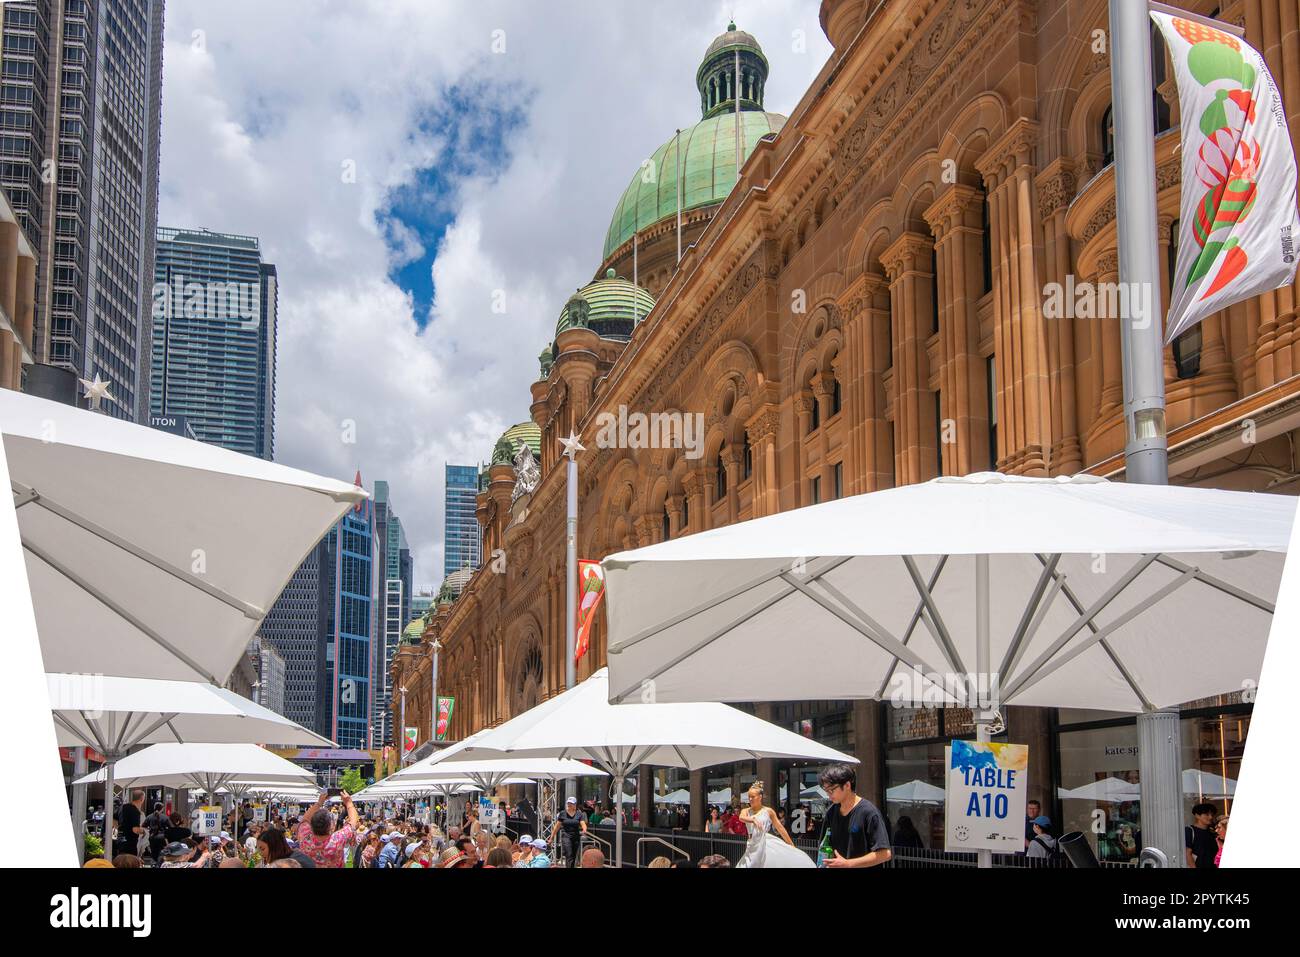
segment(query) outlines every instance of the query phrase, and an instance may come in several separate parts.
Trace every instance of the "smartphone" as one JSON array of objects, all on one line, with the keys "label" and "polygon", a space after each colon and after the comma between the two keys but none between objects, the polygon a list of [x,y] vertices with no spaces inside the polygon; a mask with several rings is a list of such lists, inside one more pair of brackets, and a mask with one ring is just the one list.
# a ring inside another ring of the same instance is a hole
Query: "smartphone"
[{"label": "smartphone", "polygon": [[341,788],[333,787],[327,789],[327,797],[332,798],[340,796],[341,792]]}]

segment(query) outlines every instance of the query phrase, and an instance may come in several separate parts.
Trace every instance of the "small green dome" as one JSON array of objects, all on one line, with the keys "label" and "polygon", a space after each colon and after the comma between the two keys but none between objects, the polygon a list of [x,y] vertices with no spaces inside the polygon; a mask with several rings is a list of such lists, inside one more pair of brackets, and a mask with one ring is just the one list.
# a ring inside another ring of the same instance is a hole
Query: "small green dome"
[{"label": "small green dome", "polygon": [[[735,113],[726,113],[709,118],[681,132],[682,208],[686,211],[723,202],[737,183],[735,156]],[[604,257],[608,258],[637,232],[641,232],[658,223],[676,217],[677,199],[677,137],[673,136],[653,153],[649,164],[638,170],[615,208],[604,248]],[[744,160],[750,156],[764,137],[779,132],[786,120],[782,115],[760,111],[742,111],[740,115]]]},{"label": "small green dome", "polygon": [[403,642],[406,644],[417,644],[421,641],[424,630],[426,626],[426,622],[424,618],[420,617],[411,622],[404,630],[403,635]]},{"label": "small green dome", "polygon": [[655,300],[646,290],[620,277],[610,268],[603,279],[596,280],[578,291],[566,304],[557,322],[556,335],[578,324],[590,328],[603,338],[625,340],[630,338],[635,323],[644,320],[654,306]]},{"label": "small green dome", "polygon": [[535,456],[540,457],[541,443],[541,431],[538,425],[530,420],[513,426],[504,433],[502,439],[509,441],[515,453],[517,453],[522,442],[530,446]]}]

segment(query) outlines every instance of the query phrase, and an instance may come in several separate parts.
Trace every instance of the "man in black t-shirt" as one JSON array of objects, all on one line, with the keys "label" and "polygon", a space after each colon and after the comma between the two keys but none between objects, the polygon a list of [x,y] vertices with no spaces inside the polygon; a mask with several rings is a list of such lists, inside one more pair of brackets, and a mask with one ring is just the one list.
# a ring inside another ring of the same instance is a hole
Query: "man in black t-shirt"
[{"label": "man in black t-shirt", "polygon": [[829,833],[833,856],[824,863],[828,867],[869,867],[881,865],[891,859],[892,853],[884,817],[874,805],[856,794],[856,773],[850,765],[838,764],[825,767],[820,776],[820,783],[832,802],[825,817],[823,835]]},{"label": "man in black t-shirt", "polygon": [[113,847],[114,856],[121,854],[136,855],[140,836],[144,831],[144,821],[143,806],[146,794],[142,789],[131,792],[129,803],[122,806],[118,816],[118,832]]},{"label": "man in black t-shirt", "polygon": [[1218,850],[1218,845],[1212,825],[1218,811],[1214,804],[1206,802],[1195,805],[1192,809],[1193,824],[1185,828],[1185,845],[1188,867],[1213,869],[1215,865],[1214,861]]}]

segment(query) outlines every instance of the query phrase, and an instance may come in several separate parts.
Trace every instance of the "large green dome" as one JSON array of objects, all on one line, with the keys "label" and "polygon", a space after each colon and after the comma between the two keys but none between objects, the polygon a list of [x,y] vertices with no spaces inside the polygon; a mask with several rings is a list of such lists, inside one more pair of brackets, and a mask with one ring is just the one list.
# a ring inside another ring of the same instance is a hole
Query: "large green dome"
[{"label": "large green dome", "polygon": [[[720,203],[727,197],[737,182],[735,158],[735,114],[723,114],[705,120],[681,132],[682,172],[682,207],[684,211]],[[604,248],[606,259],[634,235],[677,214],[677,139],[674,135],[652,155],[653,166],[639,169],[615,208]],[[778,132],[785,123],[785,116],[766,112],[747,111],[740,113],[745,159],[749,157],[763,137]],[[650,176],[648,170],[655,170],[658,175]]]},{"label": "large green dome", "polygon": [[513,426],[506,431],[498,442],[504,440],[509,442],[513,450],[512,455],[518,452],[522,443],[530,446],[535,456],[540,458],[541,440],[541,429],[535,422],[530,420]]},{"label": "large green dome", "polygon": [[629,339],[635,324],[645,319],[655,304],[654,298],[645,289],[617,276],[613,269],[609,269],[603,279],[597,280],[579,290],[566,304],[557,320],[556,335],[575,325],[585,325],[603,338],[616,339]]}]

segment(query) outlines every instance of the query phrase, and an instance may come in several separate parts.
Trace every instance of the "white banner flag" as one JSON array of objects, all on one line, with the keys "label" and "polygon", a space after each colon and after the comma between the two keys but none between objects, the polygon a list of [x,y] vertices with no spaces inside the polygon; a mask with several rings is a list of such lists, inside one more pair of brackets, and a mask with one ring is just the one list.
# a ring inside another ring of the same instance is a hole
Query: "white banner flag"
[{"label": "white banner flag", "polygon": [[1241,39],[1207,25],[1153,10],[1151,16],[1165,37],[1175,70],[1181,113],[1182,178],[1177,263],[1171,282],[1171,300],[1165,334],[1166,344],[1210,315],[1238,301],[1293,283],[1297,270],[1296,247],[1300,239],[1300,218],[1297,214],[1297,168],[1280,94],[1260,54]]}]

